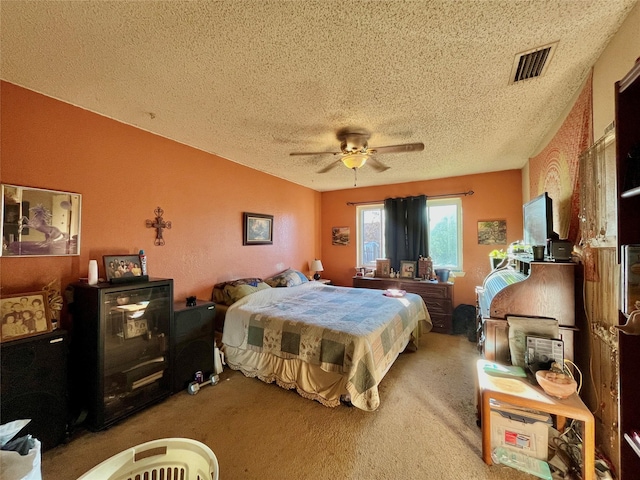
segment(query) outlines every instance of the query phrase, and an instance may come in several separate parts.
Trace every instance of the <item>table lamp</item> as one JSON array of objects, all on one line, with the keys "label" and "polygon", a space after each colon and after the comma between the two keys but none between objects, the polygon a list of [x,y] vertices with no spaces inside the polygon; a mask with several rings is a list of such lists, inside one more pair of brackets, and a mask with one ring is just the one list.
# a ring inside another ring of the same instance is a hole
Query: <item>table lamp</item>
[{"label": "table lamp", "polygon": [[315,260],[311,262],[310,270],[315,272],[313,276],[314,280],[319,280],[321,277],[320,271],[321,273],[324,269],[323,266],[320,260],[316,259]]}]

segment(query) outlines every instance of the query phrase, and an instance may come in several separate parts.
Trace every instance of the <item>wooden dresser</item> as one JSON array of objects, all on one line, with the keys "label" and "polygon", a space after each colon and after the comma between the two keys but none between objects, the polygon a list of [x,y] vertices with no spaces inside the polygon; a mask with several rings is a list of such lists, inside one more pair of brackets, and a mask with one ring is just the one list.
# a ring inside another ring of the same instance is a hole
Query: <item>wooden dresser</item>
[{"label": "wooden dresser", "polygon": [[422,297],[430,314],[433,325],[432,331],[442,333],[452,334],[453,292],[453,284],[397,278],[377,278],[357,276],[353,278],[353,287],[385,290],[391,288],[405,290],[406,292],[418,294]]},{"label": "wooden dresser", "polygon": [[511,258],[508,266],[494,270],[485,278],[482,287],[476,287],[478,313],[477,317],[478,343],[479,350],[486,359],[506,364],[510,363],[508,316],[519,316],[530,317],[534,322],[536,318],[552,318],[558,320],[560,337],[564,340],[565,357],[573,361],[573,352],[575,321],[574,262],[557,263],[549,261],[535,262],[525,256]]}]

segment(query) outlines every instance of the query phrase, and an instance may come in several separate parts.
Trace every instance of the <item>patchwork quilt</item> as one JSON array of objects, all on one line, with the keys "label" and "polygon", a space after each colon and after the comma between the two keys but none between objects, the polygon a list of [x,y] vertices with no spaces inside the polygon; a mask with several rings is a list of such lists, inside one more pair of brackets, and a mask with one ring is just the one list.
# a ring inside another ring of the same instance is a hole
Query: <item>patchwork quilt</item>
[{"label": "patchwork quilt", "polygon": [[309,282],[295,287],[266,289],[251,294],[230,306],[226,315],[222,344],[288,359],[297,359],[319,367],[323,370],[343,374],[347,380],[347,388],[353,405],[364,410],[374,410],[379,406],[378,385],[391,365],[413,336],[417,339],[421,332],[431,330],[431,319],[421,296],[411,294],[398,298],[387,297],[379,290],[338,287]]}]

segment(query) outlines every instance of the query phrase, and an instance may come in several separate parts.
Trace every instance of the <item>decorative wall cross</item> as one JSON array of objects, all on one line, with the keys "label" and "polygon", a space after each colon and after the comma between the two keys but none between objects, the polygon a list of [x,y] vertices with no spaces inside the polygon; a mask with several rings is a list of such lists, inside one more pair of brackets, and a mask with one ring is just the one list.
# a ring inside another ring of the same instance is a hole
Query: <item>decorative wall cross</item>
[{"label": "decorative wall cross", "polygon": [[171,221],[165,221],[163,218],[164,211],[161,207],[157,207],[154,211],[156,216],[154,220],[146,220],[146,224],[147,228],[156,228],[156,238],[153,245],[159,246],[163,246],[165,242],[163,238],[163,229],[171,229]]}]

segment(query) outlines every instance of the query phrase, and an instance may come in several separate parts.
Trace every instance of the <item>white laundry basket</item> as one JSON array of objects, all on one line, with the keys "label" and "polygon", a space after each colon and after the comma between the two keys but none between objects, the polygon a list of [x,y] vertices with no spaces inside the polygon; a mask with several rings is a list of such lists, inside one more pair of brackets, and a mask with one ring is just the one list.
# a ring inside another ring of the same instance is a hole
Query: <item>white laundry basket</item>
[{"label": "white laundry basket", "polygon": [[77,480],[128,480],[160,478],[171,480],[175,479],[194,480],[218,480],[218,464],[216,456],[208,446],[195,440],[183,438],[167,438],[147,442],[128,449],[115,455],[104,461],[81,476]]}]

